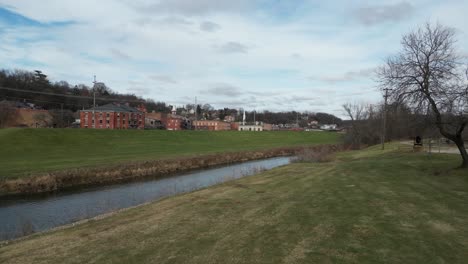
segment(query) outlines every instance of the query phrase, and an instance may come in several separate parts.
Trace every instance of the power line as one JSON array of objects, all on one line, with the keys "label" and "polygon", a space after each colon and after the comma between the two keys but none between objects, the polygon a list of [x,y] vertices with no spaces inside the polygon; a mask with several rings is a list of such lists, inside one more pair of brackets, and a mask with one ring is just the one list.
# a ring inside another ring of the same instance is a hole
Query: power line
[{"label": "power line", "polygon": [[[72,98],[82,99],[93,100],[93,97],[87,96],[70,95],[66,94],[59,94],[47,92],[43,92],[30,90],[26,90],[14,88],[4,87],[0,87],[0,90],[5,90],[19,92],[29,93],[45,95],[58,96]],[[105,101],[112,101],[112,102],[120,100],[121,99],[114,98],[116,99],[108,98],[102,98],[96,97],[96,100]],[[146,100],[143,99],[139,100],[124,100],[122,101],[137,103],[141,103]]]},{"label": "power line", "polygon": [[4,95],[6,96],[0,96],[6,99],[23,100],[31,101],[35,102],[50,103],[59,105],[61,104],[71,106],[83,107],[85,105],[83,104],[78,104],[68,103],[58,102],[43,100],[33,99],[21,97],[8,96]]}]

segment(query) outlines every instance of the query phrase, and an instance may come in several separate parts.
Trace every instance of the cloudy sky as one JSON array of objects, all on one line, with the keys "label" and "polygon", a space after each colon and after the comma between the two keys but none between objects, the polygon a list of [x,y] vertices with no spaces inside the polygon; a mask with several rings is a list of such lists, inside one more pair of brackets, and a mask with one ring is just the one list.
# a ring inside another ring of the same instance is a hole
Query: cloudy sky
[{"label": "cloudy sky", "polygon": [[468,55],[468,21],[466,17],[468,1],[454,0],[436,1],[414,0],[401,1],[383,0],[379,1],[343,0],[330,1],[308,0],[140,0],[40,0],[0,0],[0,68],[41,69],[53,81],[65,80],[73,84],[83,83],[91,86],[93,75],[116,91],[134,94],[159,101],[180,105],[193,102],[196,95],[199,103],[209,103],[216,107],[229,107],[277,111],[281,110],[322,111],[342,116],[341,105],[346,102],[376,102],[381,99],[372,77],[373,69],[382,63],[385,57],[397,51],[402,34],[419,26],[428,20],[457,28],[460,51]]}]

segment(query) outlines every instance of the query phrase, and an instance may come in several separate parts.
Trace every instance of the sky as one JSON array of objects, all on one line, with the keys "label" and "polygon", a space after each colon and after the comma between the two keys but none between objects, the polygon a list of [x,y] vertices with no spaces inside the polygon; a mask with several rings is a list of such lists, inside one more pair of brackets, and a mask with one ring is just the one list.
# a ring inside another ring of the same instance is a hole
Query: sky
[{"label": "sky", "polygon": [[0,0],[0,68],[9,69],[41,70],[53,81],[64,80],[72,84],[92,85],[94,75],[114,91],[133,94],[179,106],[197,101],[202,104],[208,103],[217,108],[227,107],[251,110],[327,112],[343,117],[344,113],[341,106],[345,103],[379,103],[383,97],[376,87],[374,71],[385,59],[399,50],[402,35],[428,22],[437,23],[456,28],[459,51],[468,56],[468,20],[466,16],[468,1],[454,0],[437,1],[429,0],[398,1],[388,0],[372,1],[350,0],[166,0]]}]

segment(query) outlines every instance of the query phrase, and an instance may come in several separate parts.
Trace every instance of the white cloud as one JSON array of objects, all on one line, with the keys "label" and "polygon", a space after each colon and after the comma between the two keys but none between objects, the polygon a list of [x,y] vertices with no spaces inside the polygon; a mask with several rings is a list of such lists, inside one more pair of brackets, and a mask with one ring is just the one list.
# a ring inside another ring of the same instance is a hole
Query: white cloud
[{"label": "white cloud", "polygon": [[[312,1],[303,3],[305,14],[301,15],[299,9],[293,17],[284,17],[268,10],[274,7],[257,10],[257,1],[190,0],[134,1],[108,1],[0,0],[0,5],[25,16],[42,22],[73,21],[70,25],[44,29],[23,26],[2,28],[0,60],[11,68],[41,69],[55,81],[64,79],[72,83],[91,83],[93,74],[115,91],[132,93],[170,103],[191,103],[196,95],[201,103],[209,103],[217,107],[225,106],[277,110],[313,110],[319,108],[324,111],[336,109],[347,100],[363,97],[370,100],[381,100],[380,94],[372,89],[374,85],[367,70],[380,64],[385,57],[399,48],[400,35],[427,19],[438,20],[449,25],[464,29],[464,11],[468,4],[451,1],[438,5],[411,1],[411,6],[423,6],[418,10],[407,6],[410,12],[403,10],[407,2],[385,1],[379,5],[362,5],[363,1],[350,3],[346,1],[327,2],[319,5]],[[357,14],[362,23],[375,25],[371,28],[355,22],[356,13],[350,14],[349,10],[360,10]],[[388,27],[377,22],[382,20],[392,23],[399,20],[398,26]],[[466,34],[462,30],[460,46],[467,47]],[[320,5],[327,5],[326,16]],[[310,77],[321,82],[310,82]]]},{"label": "white cloud", "polygon": [[414,6],[406,1],[396,3],[392,4],[387,4],[364,6],[359,8],[355,11],[355,15],[358,20],[362,23],[368,25],[373,25],[385,22],[395,22],[403,20],[409,18],[413,14],[414,10]]},{"label": "white cloud", "polygon": [[200,29],[203,31],[209,32],[213,32],[220,29],[221,27],[221,26],[213,22],[209,21],[203,21],[200,25]]},{"label": "white cloud", "polygon": [[248,47],[245,45],[238,42],[230,41],[218,46],[216,46],[216,48],[219,52],[224,53],[247,53],[248,51]]}]

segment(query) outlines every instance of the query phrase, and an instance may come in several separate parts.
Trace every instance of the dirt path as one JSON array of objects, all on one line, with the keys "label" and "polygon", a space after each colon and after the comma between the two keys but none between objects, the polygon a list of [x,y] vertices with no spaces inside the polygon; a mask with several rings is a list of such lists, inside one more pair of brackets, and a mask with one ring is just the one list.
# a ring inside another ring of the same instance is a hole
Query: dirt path
[{"label": "dirt path", "polygon": [[[450,145],[445,143],[441,143],[440,148],[439,146],[437,143],[437,142],[433,143],[432,142],[431,153],[439,153],[456,154],[460,154],[459,150],[458,149],[454,144],[450,144]],[[413,141],[400,141],[400,143],[406,145],[413,146]],[[427,144],[424,145],[424,150],[425,152],[429,152],[429,145]]]}]

